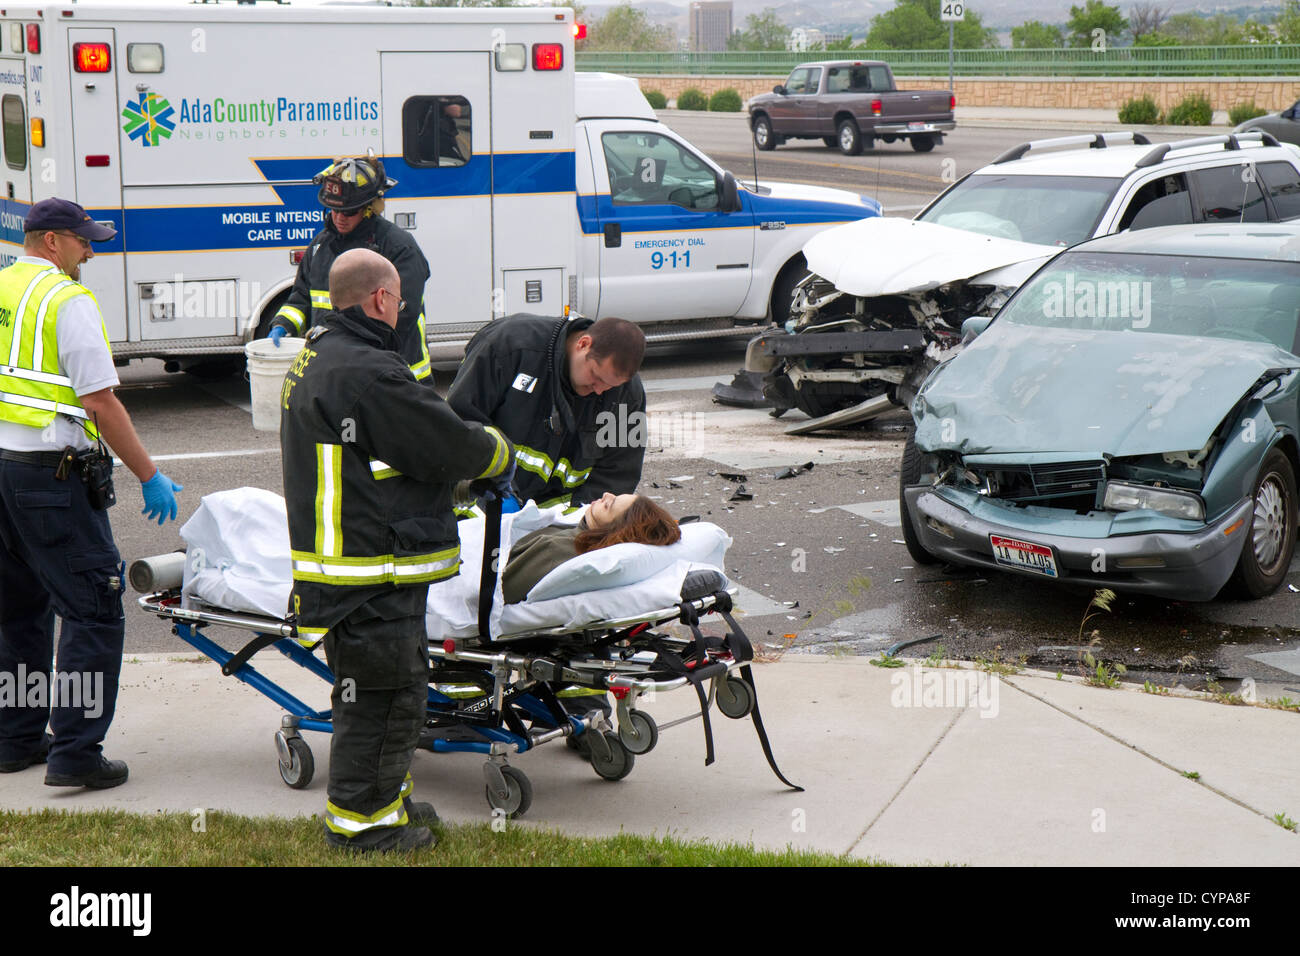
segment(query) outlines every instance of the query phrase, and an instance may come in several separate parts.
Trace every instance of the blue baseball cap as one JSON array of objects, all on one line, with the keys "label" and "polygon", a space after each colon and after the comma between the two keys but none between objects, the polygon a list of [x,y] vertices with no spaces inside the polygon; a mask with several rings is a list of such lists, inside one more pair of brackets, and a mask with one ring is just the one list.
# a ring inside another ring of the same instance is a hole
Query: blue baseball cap
[{"label": "blue baseball cap", "polygon": [[24,232],[43,230],[67,230],[94,242],[101,242],[113,239],[117,232],[112,226],[95,222],[78,203],[58,198],[40,200],[32,206],[24,222]]}]

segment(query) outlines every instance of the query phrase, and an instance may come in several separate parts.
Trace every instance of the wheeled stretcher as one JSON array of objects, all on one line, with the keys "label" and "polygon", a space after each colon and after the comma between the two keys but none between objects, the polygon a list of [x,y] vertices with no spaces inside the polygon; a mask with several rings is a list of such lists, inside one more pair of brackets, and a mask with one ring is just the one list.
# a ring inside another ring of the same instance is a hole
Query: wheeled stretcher
[{"label": "wheeled stretcher", "polygon": [[[724,576],[716,570],[695,567],[682,576],[677,600],[617,617],[495,634],[486,626],[484,637],[430,619],[428,707],[419,747],[437,753],[483,754],[487,801],[493,810],[513,817],[524,813],[532,801],[532,787],[524,773],[508,759],[553,741],[568,740],[588,755],[593,770],[605,780],[620,780],[632,771],[636,756],[648,754],[656,745],[661,730],[699,718],[704,729],[706,766],[714,761],[710,716],[713,706],[732,720],[751,717],[770,767],[782,782],[796,790],[776,766],[758,709],[750,642],[731,613],[733,599]],[[176,636],[220,665],[224,675],[236,677],[286,710],[275,737],[280,775],[289,787],[305,788],[314,777],[314,757],[302,731],[331,732],[331,713],[311,707],[256,669],[251,658],[270,646],[332,686],[335,678],[318,652],[300,645],[293,618],[225,609],[183,593],[178,579],[139,597],[139,606],[169,621]],[[698,713],[660,726],[645,708],[646,699],[690,685],[701,703]],[[599,706],[580,714],[566,711],[558,695],[575,688],[609,692],[614,697],[613,722]],[[238,650],[228,650],[204,632],[219,626],[253,634]],[[714,614],[728,627],[724,636],[705,635],[699,623]],[[665,628],[683,624],[691,636],[669,633]]]}]

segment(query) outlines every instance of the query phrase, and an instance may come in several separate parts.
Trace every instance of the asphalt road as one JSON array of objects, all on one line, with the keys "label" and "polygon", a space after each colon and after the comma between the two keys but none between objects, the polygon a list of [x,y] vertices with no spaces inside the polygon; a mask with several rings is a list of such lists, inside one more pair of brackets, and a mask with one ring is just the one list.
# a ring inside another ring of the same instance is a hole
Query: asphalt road
[{"label": "asphalt road", "polygon": [[[697,514],[720,525],[734,538],[726,570],[743,589],[739,602],[750,637],[772,648],[871,655],[905,640],[932,638],[908,651],[924,655],[942,646],[946,655],[1014,662],[1077,673],[1081,647],[1096,629],[1095,655],[1158,683],[1200,686],[1211,676],[1232,692],[1247,677],[1259,683],[1261,696],[1300,695],[1300,630],[1294,627],[1300,594],[1289,585],[1263,601],[1189,604],[1125,597],[1081,626],[1091,595],[1016,576],[911,565],[897,523],[898,458],[911,420],[902,410],[883,416],[868,428],[804,437],[791,437],[765,413],[712,404],[709,388],[742,365],[743,346],[694,345],[650,356],[643,371],[652,419],[642,488],[678,516]],[[181,521],[191,516],[203,494],[248,485],[282,492],[277,436],[252,430],[246,383],[236,379],[206,383],[166,372],[151,360],[123,368],[121,394],[146,445],[167,474],[183,484]],[[954,159],[959,175],[1021,140],[1055,135],[1049,130],[983,129],[962,129],[932,154],[922,155],[899,143],[860,157],[845,157],[819,146],[795,146],[760,155],[759,176],[841,186],[897,198],[900,207],[924,203],[944,186],[943,160]],[[111,514],[119,546],[126,560],[180,548],[176,523],[159,528],[143,519],[137,482],[119,470],[119,504]],[[671,125],[738,173],[749,172],[748,132],[741,119],[676,115]],[[169,625],[129,606],[127,651],[193,653],[169,633]],[[793,477],[777,478],[783,468],[812,462],[815,467]],[[748,500],[732,500],[740,483],[722,474],[743,474]],[[226,644],[235,632],[210,632]],[[879,170],[879,185],[861,186]],[[1250,655],[1284,653],[1263,662]],[[444,390],[451,375],[437,375]],[[1289,578],[1300,588],[1300,569]]]}]

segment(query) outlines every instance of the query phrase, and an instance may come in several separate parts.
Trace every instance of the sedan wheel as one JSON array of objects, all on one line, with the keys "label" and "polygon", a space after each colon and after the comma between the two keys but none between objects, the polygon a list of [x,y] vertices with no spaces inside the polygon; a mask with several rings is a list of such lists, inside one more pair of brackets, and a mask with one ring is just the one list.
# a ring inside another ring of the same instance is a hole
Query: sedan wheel
[{"label": "sedan wheel", "polygon": [[1278,588],[1289,570],[1296,544],[1297,510],[1295,474],[1289,459],[1281,451],[1275,450],[1270,453],[1260,470],[1255,486],[1249,533],[1230,585],[1241,596],[1252,598],[1265,596]]}]

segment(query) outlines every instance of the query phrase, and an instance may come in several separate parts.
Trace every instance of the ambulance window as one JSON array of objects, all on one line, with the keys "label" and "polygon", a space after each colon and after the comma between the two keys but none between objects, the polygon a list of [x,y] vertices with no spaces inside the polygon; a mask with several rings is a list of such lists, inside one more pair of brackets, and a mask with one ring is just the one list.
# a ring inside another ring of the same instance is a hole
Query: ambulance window
[{"label": "ambulance window", "polygon": [[408,98],[402,107],[403,157],[412,167],[449,167],[465,165],[472,156],[470,103],[465,97],[457,95],[419,96]]},{"label": "ambulance window", "polygon": [[6,164],[12,169],[23,170],[27,168],[27,150],[25,112],[23,101],[18,95],[7,94],[0,101],[0,119],[3,129],[3,145]]},{"label": "ambulance window", "polygon": [[673,204],[690,209],[716,209],[719,204],[719,189],[716,174],[711,167],[670,138],[656,133],[634,132],[612,132],[603,134],[602,142],[610,184],[611,200],[616,204]]}]

